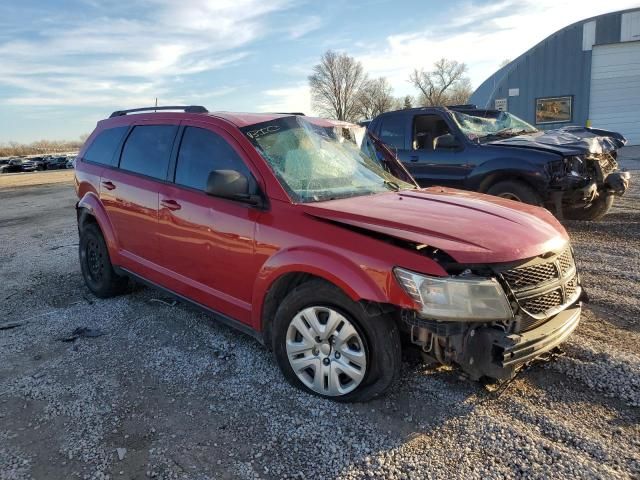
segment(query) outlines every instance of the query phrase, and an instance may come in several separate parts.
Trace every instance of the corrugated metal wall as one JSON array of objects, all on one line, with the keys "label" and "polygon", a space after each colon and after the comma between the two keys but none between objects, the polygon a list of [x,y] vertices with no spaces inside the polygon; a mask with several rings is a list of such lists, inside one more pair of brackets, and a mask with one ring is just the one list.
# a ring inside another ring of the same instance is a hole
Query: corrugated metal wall
[{"label": "corrugated metal wall", "polygon": [[[620,42],[620,25],[622,12],[615,12],[588,19],[571,25],[550,36],[497,72],[480,85],[471,97],[470,102],[493,109],[496,98],[508,98],[508,111],[534,124],[535,122],[535,101],[539,97],[573,96],[573,118],[571,124],[584,125],[588,118],[591,69],[591,50],[583,51],[583,24],[596,20],[595,43],[600,44]],[[556,128],[568,123],[538,125],[542,128]],[[519,89],[519,96],[509,96],[509,89]]]}]

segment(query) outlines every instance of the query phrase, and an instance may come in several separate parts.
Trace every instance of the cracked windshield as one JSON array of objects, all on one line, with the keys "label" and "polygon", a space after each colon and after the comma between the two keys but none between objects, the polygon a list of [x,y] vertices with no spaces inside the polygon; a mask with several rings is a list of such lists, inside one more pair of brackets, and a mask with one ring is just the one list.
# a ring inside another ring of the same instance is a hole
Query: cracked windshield
[{"label": "cracked windshield", "polygon": [[318,123],[298,117],[286,117],[245,128],[244,133],[256,147],[272,168],[280,182],[294,199],[301,202],[313,202],[365,195],[387,191],[415,188],[410,184],[402,181],[383,169],[379,163],[361,151],[359,145],[363,142],[364,128],[351,125],[345,126],[324,121]]},{"label": "cracked windshield", "polygon": [[487,116],[470,115],[460,112],[452,111],[453,115],[461,130],[469,139],[474,141],[491,140],[498,138],[503,138],[538,132],[536,128],[516,116],[506,112],[487,111]]}]

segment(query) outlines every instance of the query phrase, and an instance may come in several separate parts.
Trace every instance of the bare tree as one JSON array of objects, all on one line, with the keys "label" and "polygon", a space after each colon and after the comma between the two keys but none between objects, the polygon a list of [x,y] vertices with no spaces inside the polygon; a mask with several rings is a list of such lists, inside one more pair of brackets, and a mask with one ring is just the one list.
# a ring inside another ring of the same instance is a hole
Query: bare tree
[{"label": "bare tree", "polygon": [[403,107],[401,108],[408,109],[412,108],[413,99],[412,98],[410,95],[406,95],[403,100]]},{"label": "bare tree", "polygon": [[0,144],[0,157],[29,155],[58,153],[59,152],[65,152],[77,150],[82,146],[82,142],[76,141],[62,141],[40,140],[27,144],[23,144],[13,141],[11,141],[6,144]]},{"label": "bare tree", "polygon": [[359,109],[358,95],[361,88],[368,80],[361,63],[352,57],[329,50],[322,55],[320,63],[314,66],[312,75],[308,77],[314,109],[322,114],[339,120],[354,121],[358,119]]},{"label": "bare tree", "polygon": [[382,77],[376,79],[367,81],[363,84],[358,93],[358,114],[363,119],[371,119],[382,113],[393,110],[397,107],[397,101],[392,94],[392,88],[386,78]]},{"label": "bare tree", "polygon": [[470,81],[468,78],[464,77],[452,87],[449,90],[446,96],[446,105],[460,105],[467,104],[470,98],[473,93],[473,89]]},{"label": "bare tree", "polygon": [[[460,83],[469,81],[465,76],[467,69],[466,65],[453,60],[448,60],[443,58],[434,63],[434,70],[427,72],[423,70],[415,70],[410,76],[409,81],[419,90],[421,98],[420,99],[425,106],[436,106],[445,105],[451,103],[450,96],[452,90],[459,86]],[[470,90],[470,83],[468,83],[469,88]]]}]

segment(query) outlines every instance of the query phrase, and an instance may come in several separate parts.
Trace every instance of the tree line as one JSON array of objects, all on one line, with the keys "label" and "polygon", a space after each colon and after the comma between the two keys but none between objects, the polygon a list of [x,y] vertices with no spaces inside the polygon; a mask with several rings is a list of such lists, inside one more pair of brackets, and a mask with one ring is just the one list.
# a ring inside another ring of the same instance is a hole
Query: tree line
[{"label": "tree line", "polygon": [[346,54],[329,50],[322,55],[320,62],[313,67],[312,73],[308,78],[314,110],[321,115],[340,120],[354,122],[373,118],[383,112],[416,106],[437,106],[467,103],[472,91],[471,83],[467,75],[467,66],[463,63],[443,58],[434,63],[433,70],[415,69],[407,79],[417,91],[415,96],[408,95],[401,98],[394,97],[392,87],[385,77],[370,79],[365,71],[361,62]]},{"label": "tree line", "polygon": [[21,143],[13,141],[6,143],[0,145],[0,157],[32,155],[47,154],[74,151],[79,150],[89,135],[84,133],[78,140],[67,141],[41,140],[29,143]]}]

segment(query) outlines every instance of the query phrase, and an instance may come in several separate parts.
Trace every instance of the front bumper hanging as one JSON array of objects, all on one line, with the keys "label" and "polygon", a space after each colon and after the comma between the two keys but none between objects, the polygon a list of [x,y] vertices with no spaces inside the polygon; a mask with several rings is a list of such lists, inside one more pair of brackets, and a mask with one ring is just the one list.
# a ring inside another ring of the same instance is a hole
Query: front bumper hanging
[{"label": "front bumper hanging", "polygon": [[457,359],[460,366],[475,379],[487,376],[497,379],[507,379],[512,377],[520,366],[563,343],[576,328],[580,320],[581,310],[580,305],[563,311],[548,321],[536,328],[519,334],[507,334],[499,329],[488,327],[483,327],[476,329],[468,335],[462,358]]}]

